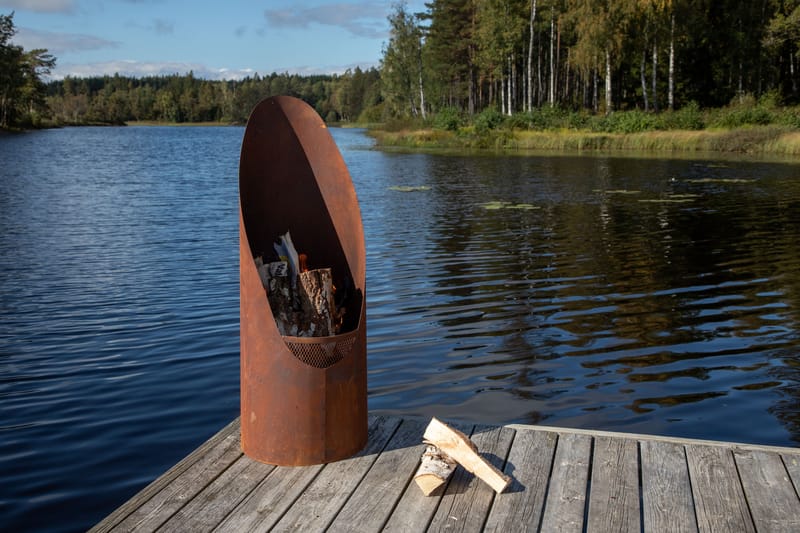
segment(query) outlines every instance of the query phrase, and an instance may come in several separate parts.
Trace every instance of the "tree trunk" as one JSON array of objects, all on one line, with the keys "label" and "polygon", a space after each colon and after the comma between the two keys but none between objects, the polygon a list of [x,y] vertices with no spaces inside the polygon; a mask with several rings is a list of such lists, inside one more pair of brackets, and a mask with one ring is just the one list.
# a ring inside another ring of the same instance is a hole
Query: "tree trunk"
[{"label": "tree trunk", "polygon": [[659,112],[659,108],[657,92],[657,87],[658,53],[657,42],[654,38],[652,57],[652,94],[653,108],[655,112]]},{"label": "tree trunk", "polygon": [[528,46],[527,69],[527,79],[526,108],[528,112],[532,111],[533,105],[533,93],[532,82],[533,78],[532,67],[532,57],[534,45],[534,27],[537,5],[537,0],[531,0],[531,11],[529,27],[530,36]]},{"label": "tree trunk", "polygon": [[642,88],[644,108],[645,112],[649,112],[649,106],[647,89],[646,78],[646,56],[647,52],[646,49],[642,49],[642,55],[640,65],[640,79]]},{"label": "tree trunk", "polygon": [[668,106],[669,110],[674,110],[674,62],[675,58],[674,45],[674,39],[675,17],[674,12],[671,16],[670,41],[669,64],[668,96]]},{"label": "tree trunk", "polygon": [[425,100],[424,96],[423,77],[422,47],[422,43],[420,38],[418,53],[418,82],[420,101],[420,109],[423,120],[426,119]]},{"label": "tree trunk", "polygon": [[554,55],[555,37],[554,10],[551,9],[550,39],[550,68],[549,91],[548,101],[551,107],[554,105],[555,81],[555,59]]},{"label": "tree trunk", "polygon": [[540,106],[543,101],[543,92],[542,67],[542,48],[541,43],[542,41],[540,33],[538,52],[537,55],[537,90],[536,94],[537,98],[537,106]]},{"label": "tree trunk", "polygon": [[611,65],[610,52],[608,48],[606,48],[605,53],[605,104],[606,108],[605,111],[606,115],[610,114],[613,110],[612,87],[612,78]]}]

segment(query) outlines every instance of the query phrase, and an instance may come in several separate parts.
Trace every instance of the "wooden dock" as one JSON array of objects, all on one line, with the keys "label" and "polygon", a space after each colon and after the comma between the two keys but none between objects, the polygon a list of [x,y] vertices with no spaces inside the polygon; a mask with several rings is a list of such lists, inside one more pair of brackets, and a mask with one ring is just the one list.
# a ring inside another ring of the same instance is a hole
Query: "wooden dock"
[{"label": "wooden dock", "polygon": [[513,484],[498,496],[489,487],[459,467],[444,490],[426,498],[412,480],[424,447],[420,439],[428,421],[409,418],[370,416],[369,445],[354,458],[325,465],[306,467],[277,467],[256,462],[241,454],[238,419],[234,421],[97,525],[90,531],[313,531],[492,531],[597,532],[626,531],[671,532],[698,531],[763,532],[799,532],[800,524],[800,449],[771,447],[543,427],[452,424],[470,436],[482,455],[514,478]]}]

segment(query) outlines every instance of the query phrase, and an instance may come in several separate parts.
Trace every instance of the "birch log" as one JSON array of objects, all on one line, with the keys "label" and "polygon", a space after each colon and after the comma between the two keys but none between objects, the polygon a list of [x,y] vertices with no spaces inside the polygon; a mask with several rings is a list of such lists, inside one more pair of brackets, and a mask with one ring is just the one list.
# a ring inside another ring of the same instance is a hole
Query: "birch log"
[{"label": "birch log", "polygon": [[479,455],[475,446],[466,435],[457,430],[451,428],[434,417],[429,424],[423,436],[423,441],[427,444],[435,446],[466,469],[474,474],[485,482],[498,493],[504,492],[512,479],[501,472],[484,458]]},{"label": "birch log", "polygon": [[330,268],[322,268],[300,273],[297,281],[298,297],[301,308],[298,318],[299,322],[299,330],[302,336],[320,337],[334,335],[335,316],[336,312],[333,292],[332,273]]},{"label": "birch log", "polygon": [[432,445],[428,445],[422,457],[420,466],[414,477],[415,481],[426,496],[428,496],[441,486],[445,484],[455,469],[457,463],[451,458],[436,447]]}]

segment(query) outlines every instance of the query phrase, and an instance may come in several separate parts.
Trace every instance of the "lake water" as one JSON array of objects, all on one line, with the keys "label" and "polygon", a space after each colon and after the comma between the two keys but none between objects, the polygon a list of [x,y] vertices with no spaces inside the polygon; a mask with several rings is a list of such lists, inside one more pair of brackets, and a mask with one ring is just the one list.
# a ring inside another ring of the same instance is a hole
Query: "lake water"
[{"label": "lake water", "polygon": [[[367,243],[369,408],[373,411],[500,423],[518,422],[795,446],[800,439],[800,164],[712,158],[680,159],[550,156],[455,156],[379,152],[361,130],[331,130],[351,171],[361,205]],[[237,174],[242,128],[126,128],[63,129],[0,137],[0,522],[5,530],[79,531],[91,526],[239,414]]]}]

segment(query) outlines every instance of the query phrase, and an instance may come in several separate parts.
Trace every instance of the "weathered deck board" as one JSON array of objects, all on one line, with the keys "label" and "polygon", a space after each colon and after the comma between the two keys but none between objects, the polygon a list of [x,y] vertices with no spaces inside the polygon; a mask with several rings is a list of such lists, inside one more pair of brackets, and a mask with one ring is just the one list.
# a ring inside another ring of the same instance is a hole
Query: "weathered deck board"
[{"label": "weathered deck board", "polygon": [[587,530],[609,532],[641,532],[638,461],[638,445],[633,439],[599,437],[595,439],[594,447]]},{"label": "weathered deck board", "polygon": [[424,447],[420,442],[427,420],[374,416],[370,418],[369,441],[365,449],[353,458],[325,465],[305,467],[275,467],[254,461],[241,454],[238,421],[234,421],[96,526],[92,531],[381,531],[621,531],[800,531],[800,449],[782,448],[528,426],[493,427],[452,424],[472,438],[480,453],[514,479],[505,493],[497,495],[488,485],[459,467],[447,485],[427,498],[412,480]]},{"label": "weathered deck board", "polygon": [[541,529],[544,531],[579,532],[583,531],[584,515],[592,441],[591,436],[575,434],[560,434],[558,440]]},{"label": "weathered deck board", "polygon": [[512,483],[506,491],[496,497],[484,530],[501,533],[512,533],[516,531],[529,531],[538,529],[542,517],[546,492],[556,446],[557,434],[548,432],[524,431],[517,431],[503,472],[512,477]]},{"label": "weathered deck board", "polygon": [[397,502],[410,482],[425,448],[422,438],[426,425],[418,420],[404,420],[395,434],[370,470],[331,525],[328,531],[347,533],[379,531],[388,520]]},{"label": "weathered deck board", "polygon": [[369,429],[369,441],[364,450],[352,458],[328,464],[307,488],[285,515],[274,527],[274,531],[298,531],[306,529],[310,531],[322,531],[332,522],[349,497],[356,489],[400,424],[402,420],[377,417],[371,423]]},{"label": "weathered deck board", "polygon": [[800,531],[800,500],[782,460],[779,455],[757,450],[735,450],[734,455],[755,526],[758,531],[780,531],[793,532]]},{"label": "weathered deck board", "polygon": [[686,452],[699,531],[722,531],[747,533],[755,531],[731,451],[723,448],[710,446],[687,446]]},{"label": "weathered deck board", "polygon": [[659,531],[671,531],[677,533],[698,531],[698,525],[696,520],[688,468],[686,460],[684,446],[676,443],[643,441],[640,444],[641,458],[644,526],[646,530]]}]

